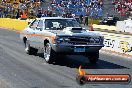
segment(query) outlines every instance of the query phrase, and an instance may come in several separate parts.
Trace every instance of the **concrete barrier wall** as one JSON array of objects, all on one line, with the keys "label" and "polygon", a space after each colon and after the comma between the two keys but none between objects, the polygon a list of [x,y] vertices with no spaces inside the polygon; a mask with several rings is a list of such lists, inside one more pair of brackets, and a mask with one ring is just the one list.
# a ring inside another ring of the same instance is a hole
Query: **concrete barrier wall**
[{"label": "concrete barrier wall", "polygon": [[20,20],[7,18],[0,18],[0,27],[12,29],[20,31],[21,30],[22,30],[28,26],[28,21],[24,20]]},{"label": "concrete barrier wall", "polygon": [[117,25],[117,31],[126,32],[132,33],[132,27],[130,23],[128,22],[130,21],[118,21],[116,27]]},{"label": "concrete barrier wall", "polygon": [[120,31],[125,32],[126,27],[125,23],[126,25],[125,21],[117,21],[116,28],[117,26],[117,31]]},{"label": "concrete barrier wall", "polygon": [[128,35],[123,35],[119,34],[109,33],[100,32],[103,36],[104,34],[104,39],[105,37],[104,42],[105,47],[102,49],[110,50],[116,52],[122,53],[132,56],[132,36]]},{"label": "concrete barrier wall", "polygon": [[117,31],[126,32],[132,33],[132,20],[127,20],[123,21],[117,21],[116,29],[117,27],[116,31],[117,29]]},{"label": "concrete barrier wall", "polygon": [[111,30],[115,31],[117,29],[115,28],[117,27],[113,26],[101,25],[93,24],[93,28],[96,28],[102,30],[100,29],[105,30],[103,29]]},{"label": "concrete barrier wall", "polygon": [[94,24],[93,23],[93,28],[94,28],[102,30],[114,31],[118,31],[125,32],[132,33],[132,21],[127,20],[125,21],[117,21],[117,22],[116,26],[100,25]]},{"label": "concrete barrier wall", "polygon": [[[130,35],[118,34],[114,33],[100,32],[104,37],[105,38],[104,43],[105,47],[102,49],[110,50],[116,52],[123,53],[129,55],[131,55],[132,57],[132,36]],[[118,21],[116,26],[99,25],[94,24],[93,27],[94,28],[100,29],[100,31],[106,29],[104,30],[113,31],[119,31],[124,32],[128,33],[126,32],[132,33],[132,24],[131,26],[132,20],[128,20],[126,21]],[[97,32],[99,32],[98,30]]]}]

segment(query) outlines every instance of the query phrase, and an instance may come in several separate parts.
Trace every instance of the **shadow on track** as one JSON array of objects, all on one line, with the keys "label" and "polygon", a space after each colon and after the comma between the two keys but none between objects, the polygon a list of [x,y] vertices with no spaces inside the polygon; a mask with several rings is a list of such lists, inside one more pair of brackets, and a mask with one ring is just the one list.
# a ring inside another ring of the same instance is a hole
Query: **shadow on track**
[{"label": "shadow on track", "polygon": [[[72,68],[79,68],[80,64],[82,67],[82,68],[87,69],[130,69],[128,68],[123,66],[110,62],[102,60],[99,60],[97,64],[93,65],[91,65],[86,57],[78,55],[77,56],[73,55],[69,55],[71,56],[67,55],[65,56],[60,56],[58,57],[56,62],[53,63],[53,65],[66,66]],[[43,58],[43,54],[42,53],[39,53],[36,55],[40,57]]]}]

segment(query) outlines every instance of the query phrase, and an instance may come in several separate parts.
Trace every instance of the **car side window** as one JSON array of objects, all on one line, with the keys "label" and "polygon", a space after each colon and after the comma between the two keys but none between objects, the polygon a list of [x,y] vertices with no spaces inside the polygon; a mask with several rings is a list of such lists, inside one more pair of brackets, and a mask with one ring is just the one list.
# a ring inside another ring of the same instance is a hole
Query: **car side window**
[{"label": "car side window", "polygon": [[43,20],[40,20],[38,24],[36,29],[42,31],[43,29]]},{"label": "car side window", "polygon": [[53,24],[51,20],[45,20],[45,25],[46,29],[51,29],[52,26],[53,28]]},{"label": "car side window", "polygon": [[33,29],[34,30],[35,30],[38,24],[39,20],[34,20],[36,21],[33,21],[29,27]]}]

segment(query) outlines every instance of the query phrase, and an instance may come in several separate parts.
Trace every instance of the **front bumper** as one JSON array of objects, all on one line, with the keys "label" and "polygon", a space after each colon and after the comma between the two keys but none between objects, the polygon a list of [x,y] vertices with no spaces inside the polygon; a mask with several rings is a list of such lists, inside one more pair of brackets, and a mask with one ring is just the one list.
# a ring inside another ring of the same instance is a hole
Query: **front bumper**
[{"label": "front bumper", "polygon": [[[67,54],[84,54],[88,53],[97,52],[103,47],[104,47],[103,43],[102,45],[66,45],[60,44],[62,45],[53,44],[52,47],[53,50],[58,53]],[[75,52],[74,49],[77,48],[85,48],[85,52]]]}]

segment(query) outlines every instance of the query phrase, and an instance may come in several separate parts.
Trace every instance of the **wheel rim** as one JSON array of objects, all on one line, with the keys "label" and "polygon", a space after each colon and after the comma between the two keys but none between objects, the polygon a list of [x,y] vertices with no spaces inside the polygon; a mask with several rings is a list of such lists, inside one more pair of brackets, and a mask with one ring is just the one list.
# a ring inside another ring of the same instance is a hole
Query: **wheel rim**
[{"label": "wheel rim", "polygon": [[50,44],[48,44],[45,46],[44,53],[44,57],[47,62],[49,61],[50,57],[51,48]]}]

